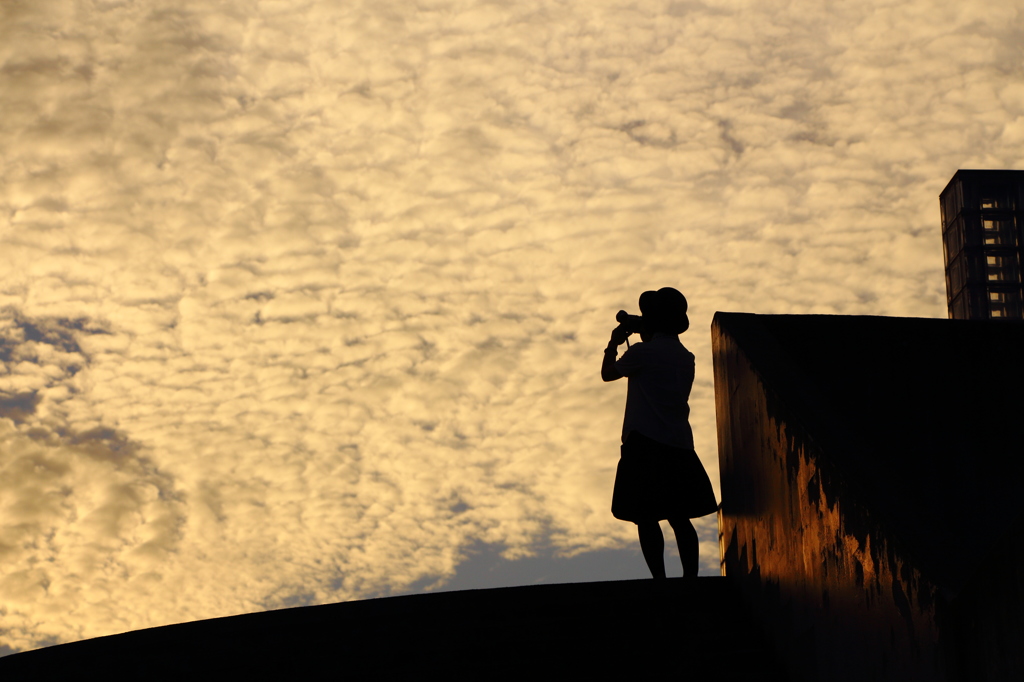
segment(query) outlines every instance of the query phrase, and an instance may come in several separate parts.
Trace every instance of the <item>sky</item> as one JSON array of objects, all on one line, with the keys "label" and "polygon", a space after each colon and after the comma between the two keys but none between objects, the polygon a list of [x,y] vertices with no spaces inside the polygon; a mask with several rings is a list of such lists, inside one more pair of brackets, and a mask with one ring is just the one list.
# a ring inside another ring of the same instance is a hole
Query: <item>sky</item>
[{"label": "sky", "polygon": [[[637,313],[640,292],[673,285],[689,298],[691,327],[680,339],[697,357],[690,407],[697,450],[719,493],[710,328],[715,311],[946,317],[937,196],[957,168],[1024,169],[1024,19],[1016,2],[604,1],[1,0],[0,25],[0,654],[168,623],[270,609],[435,590],[647,576],[632,527],[609,514],[625,382],[601,383],[598,367],[618,309]],[[702,575],[718,573],[717,520],[700,518]]]}]

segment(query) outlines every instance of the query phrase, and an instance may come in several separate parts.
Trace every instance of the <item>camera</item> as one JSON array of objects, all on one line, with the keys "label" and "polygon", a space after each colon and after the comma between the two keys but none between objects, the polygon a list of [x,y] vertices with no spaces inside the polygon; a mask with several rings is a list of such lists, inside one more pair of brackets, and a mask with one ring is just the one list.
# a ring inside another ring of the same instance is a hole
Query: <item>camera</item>
[{"label": "camera", "polygon": [[644,319],[640,316],[628,314],[625,310],[620,310],[616,315],[616,320],[628,333],[641,333],[644,329]]}]

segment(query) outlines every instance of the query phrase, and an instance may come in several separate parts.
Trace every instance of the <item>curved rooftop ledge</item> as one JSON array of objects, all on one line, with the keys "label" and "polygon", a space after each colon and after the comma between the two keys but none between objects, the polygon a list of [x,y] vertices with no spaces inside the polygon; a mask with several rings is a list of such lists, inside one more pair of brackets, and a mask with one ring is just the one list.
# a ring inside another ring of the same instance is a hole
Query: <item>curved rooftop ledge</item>
[{"label": "curved rooftop ledge", "polygon": [[680,579],[546,585],[410,595],[240,615],[141,630],[19,653],[0,660],[0,676],[4,679],[55,679],[100,674],[109,679],[184,679],[188,676],[228,675],[233,679],[307,678],[345,675],[360,679],[422,678],[429,670],[441,673],[447,679],[481,678],[494,679],[524,678],[599,679],[639,673],[678,676],[684,673],[721,679],[776,679],[772,658],[731,580],[704,576],[692,582]]}]

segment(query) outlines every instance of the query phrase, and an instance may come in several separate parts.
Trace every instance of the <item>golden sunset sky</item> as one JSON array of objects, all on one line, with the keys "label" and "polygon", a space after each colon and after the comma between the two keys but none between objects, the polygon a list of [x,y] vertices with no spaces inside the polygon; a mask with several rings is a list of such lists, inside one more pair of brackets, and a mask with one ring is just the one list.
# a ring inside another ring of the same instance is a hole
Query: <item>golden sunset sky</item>
[{"label": "golden sunset sky", "polygon": [[[601,353],[620,307],[635,313],[643,290],[675,285],[690,300],[691,329],[680,338],[698,359],[691,407],[697,450],[719,490],[709,324],[715,311],[946,317],[937,195],[958,168],[1024,168],[1024,23],[1017,1],[576,1],[0,0],[0,652],[233,613],[440,589],[647,576],[632,525],[614,520],[609,507],[626,384],[600,381]],[[716,520],[699,520],[703,574],[719,571]]]}]

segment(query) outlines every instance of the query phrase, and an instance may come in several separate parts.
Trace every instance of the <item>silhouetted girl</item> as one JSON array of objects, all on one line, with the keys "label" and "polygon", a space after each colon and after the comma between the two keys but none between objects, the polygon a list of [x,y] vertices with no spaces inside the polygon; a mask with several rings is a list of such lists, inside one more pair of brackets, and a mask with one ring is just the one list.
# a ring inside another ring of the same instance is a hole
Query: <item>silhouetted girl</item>
[{"label": "silhouetted girl", "polygon": [[[617,518],[636,523],[643,555],[654,578],[665,578],[664,541],[659,522],[667,518],[675,533],[685,577],[692,578],[697,576],[699,554],[697,534],[690,520],[717,511],[717,505],[709,478],[694,450],[693,438],[688,419],[688,399],[694,378],[694,356],[680,343],[678,335],[689,327],[686,298],[673,287],[643,293],[638,301],[642,316],[628,319],[614,329],[608,346],[605,350],[601,374],[604,381],[613,381],[624,376],[628,378],[627,398],[622,434],[621,457],[617,469],[612,502],[612,513]],[[639,331],[643,342],[634,345],[616,360],[618,346],[623,343],[632,331]]]}]

